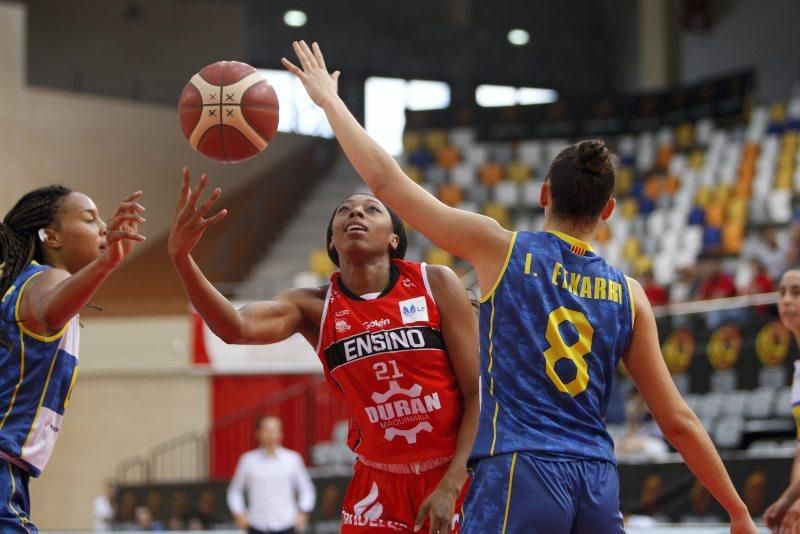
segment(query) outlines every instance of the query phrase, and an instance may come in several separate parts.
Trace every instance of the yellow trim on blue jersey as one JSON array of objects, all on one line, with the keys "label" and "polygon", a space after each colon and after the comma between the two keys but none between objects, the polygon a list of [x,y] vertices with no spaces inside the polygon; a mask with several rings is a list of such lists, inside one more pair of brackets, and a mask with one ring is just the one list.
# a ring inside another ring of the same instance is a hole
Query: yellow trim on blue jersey
[{"label": "yellow trim on blue jersey", "polygon": [[24,452],[32,433],[33,429],[36,428],[36,424],[47,392],[49,388],[51,378],[55,363],[57,359],[57,354],[54,353],[45,383],[35,415],[34,419],[24,442],[21,448],[21,456],[24,456],[25,452]]},{"label": "yellow trim on blue jersey", "polygon": [[496,289],[500,283],[507,269],[512,253],[517,236],[517,232],[513,232],[512,238],[509,244],[505,260],[502,268],[498,276],[489,292],[485,295],[482,296],[479,302],[482,303],[486,302],[494,293]]},{"label": "yellow trim on blue jersey", "polygon": [[633,291],[630,277],[626,276],[626,280],[629,293],[629,297],[631,308],[631,325],[632,327],[635,323],[636,310],[635,308],[634,295]]},{"label": "yellow trim on blue jersey", "polygon": [[[574,252],[583,255],[586,251],[590,252],[594,252],[590,244],[568,235],[558,231],[554,230],[548,230],[548,232],[566,242],[572,246]],[[584,252],[579,252],[582,250]]]},{"label": "yellow trim on blue jersey", "polygon": [[493,367],[493,330],[494,314],[495,310],[494,305],[494,296],[492,293],[491,300],[491,309],[489,334],[489,358],[490,360],[488,368],[488,372],[490,375],[490,395],[495,402],[495,409],[493,417],[493,437],[490,452],[491,457],[494,453],[497,434],[496,423],[499,410],[499,404],[494,396],[493,388],[494,382],[493,376],[491,374]]},{"label": "yellow trim on blue jersey", "polygon": [[8,505],[10,510],[14,512],[21,525],[25,530],[29,534],[30,534],[30,530],[26,526],[30,520],[20,514],[20,513],[12,504],[13,497],[16,492],[16,485],[13,470],[10,462],[7,462],[9,473],[12,483],[12,492],[9,498]]},{"label": "yellow trim on blue jersey", "polygon": [[20,319],[19,314],[19,308],[22,298],[23,293],[28,283],[34,278],[45,271],[40,271],[30,276],[22,285],[17,296],[17,300],[15,304],[15,319],[22,333],[23,333],[33,338],[46,343],[55,341],[61,337],[69,326],[69,321],[56,333],[50,336],[45,336],[36,333],[28,329]]},{"label": "yellow trim on blue jersey", "polygon": [[8,409],[0,423],[0,429],[2,429],[6,422],[15,404],[17,394],[24,380],[25,360],[25,351],[24,336],[20,335],[20,345],[21,359],[19,379],[14,389]]},{"label": "yellow trim on blue jersey", "polygon": [[509,513],[512,493],[513,478],[517,456],[517,452],[514,452],[512,458],[512,463],[509,476],[509,481],[506,506],[503,525],[502,533],[505,534],[506,531]]}]

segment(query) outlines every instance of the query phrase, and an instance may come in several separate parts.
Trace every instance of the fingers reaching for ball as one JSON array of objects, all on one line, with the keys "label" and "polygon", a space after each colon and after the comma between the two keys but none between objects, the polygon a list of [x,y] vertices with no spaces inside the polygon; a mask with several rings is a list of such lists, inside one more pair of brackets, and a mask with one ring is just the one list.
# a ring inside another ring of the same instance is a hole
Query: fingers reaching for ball
[{"label": "fingers reaching for ball", "polygon": [[195,188],[191,188],[191,175],[188,168],[184,168],[181,188],[175,213],[171,227],[168,243],[168,251],[173,261],[178,258],[190,254],[199,241],[206,229],[224,219],[228,213],[226,209],[222,209],[210,217],[206,217],[222,194],[221,188],[216,187],[205,201],[200,202],[201,197],[208,183],[208,177],[204,172]]},{"label": "fingers reaching for ball", "polygon": [[297,66],[285,57],[281,60],[285,68],[297,76],[303,84],[310,98],[319,106],[324,107],[337,99],[339,70],[329,74],[324,57],[318,44],[314,42],[310,48],[305,41],[294,41],[293,48],[301,67]]}]

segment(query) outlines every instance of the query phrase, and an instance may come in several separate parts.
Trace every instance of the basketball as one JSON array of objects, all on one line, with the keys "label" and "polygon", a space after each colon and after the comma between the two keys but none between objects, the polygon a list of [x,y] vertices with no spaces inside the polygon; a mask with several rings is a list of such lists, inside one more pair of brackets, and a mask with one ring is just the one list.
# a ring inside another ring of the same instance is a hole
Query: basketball
[{"label": "basketball", "polygon": [[184,135],[194,149],[210,159],[222,163],[236,163],[252,158],[266,148],[276,132],[279,118],[279,104],[275,90],[256,69],[247,64],[234,61],[219,61],[205,67],[192,77],[183,90],[179,100],[179,121]]}]

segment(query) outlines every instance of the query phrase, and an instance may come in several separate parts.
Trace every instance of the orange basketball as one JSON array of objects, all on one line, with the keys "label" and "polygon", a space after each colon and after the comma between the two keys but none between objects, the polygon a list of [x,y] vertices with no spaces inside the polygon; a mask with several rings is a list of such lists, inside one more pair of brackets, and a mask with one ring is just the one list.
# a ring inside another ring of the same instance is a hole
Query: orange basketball
[{"label": "orange basketball", "polygon": [[234,61],[220,61],[207,66],[194,75],[184,88],[179,100],[179,114],[182,131],[193,148],[208,158],[221,163],[234,163],[246,160],[256,155],[267,147],[278,127],[279,107],[276,91],[253,66]]}]

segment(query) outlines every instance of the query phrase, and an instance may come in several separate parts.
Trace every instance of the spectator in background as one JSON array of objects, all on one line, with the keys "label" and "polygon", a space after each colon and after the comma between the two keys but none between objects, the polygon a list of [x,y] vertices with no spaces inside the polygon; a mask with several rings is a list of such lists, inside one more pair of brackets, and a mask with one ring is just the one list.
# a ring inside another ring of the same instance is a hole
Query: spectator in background
[{"label": "spectator in background", "polygon": [[[713,258],[707,260],[703,268],[704,273],[703,280],[699,287],[698,296],[700,300],[707,300],[734,297],[738,294],[733,277],[722,269],[722,264],[719,259]],[[725,323],[737,320],[741,316],[742,309],[720,309],[706,313],[705,320],[707,328],[713,330],[721,326]]]},{"label": "spectator in background", "polygon": [[766,267],[769,277],[773,280],[779,279],[786,267],[786,243],[783,243],[779,238],[775,227],[766,227],[761,230],[758,238],[748,252],[745,257],[759,259]]},{"label": "spectator in background", "polygon": [[[259,419],[256,428],[256,437],[259,447],[242,455],[228,489],[227,500],[237,526],[248,529],[249,534],[292,534],[305,531],[308,521],[308,516],[315,504],[315,490],[302,458],[298,453],[281,447],[282,435],[282,424],[278,418],[266,416]],[[244,506],[246,493],[248,506]]]},{"label": "spectator in background", "polygon": [[165,528],[162,523],[154,520],[151,510],[146,506],[138,506],[135,511],[135,520],[137,529],[143,531],[161,531]]},{"label": "spectator in background", "polygon": [[693,264],[678,268],[676,280],[671,284],[669,292],[669,303],[680,303],[692,300],[698,291],[699,283],[699,279],[697,266]]},{"label": "spectator in background", "polygon": [[[769,293],[775,290],[775,285],[764,263],[759,258],[750,258],[750,264],[752,273],[752,277],[748,285],[743,291],[745,294],[752,295],[765,293]],[[769,311],[769,306],[763,305],[753,307],[753,312],[758,315],[763,315]]]},{"label": "spectator in background", "polygon": [[788,238],[784,248],[784,265],[787,269],[795,266],[800,265],[800,221],[795,221],[790,228]]},{"label": "spectator in background", "polygon": [[624,432],[615,442],[615,452],[618,458],[622,460],[633,457],[639,460],[651,459],[665,454],[669,451],[665,440],[650,434],[645,426],[649,416],[649,412],[639,392],[634,387],[631,391],[630,397],[625,405],[626,419],[626,428]]},{"label": "spectator in background", "polygon": [[93,502],[93,518],[94,530],[104,532],[110,530],[115,513],[116,497],[116,486],[111,482],[107,480],[104,484],[104,489],[103,494],[96,497]]},{"label": "spectator in background", "polygon": [[648,269],[641,274],[639,280],[646,295],[652,306],[662,306],[668,304],[669,300],[669,296],[665,288],[656,282],[652,271]]}]

